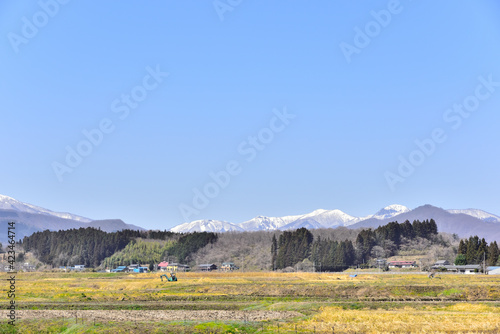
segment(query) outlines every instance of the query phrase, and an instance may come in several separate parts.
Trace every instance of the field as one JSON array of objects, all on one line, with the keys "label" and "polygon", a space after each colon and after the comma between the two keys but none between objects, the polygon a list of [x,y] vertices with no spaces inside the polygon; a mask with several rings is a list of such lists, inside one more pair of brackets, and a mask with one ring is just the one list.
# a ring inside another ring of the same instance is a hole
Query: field
[{"label": "field", "polygon": [[422,274],[361,274],[353,278],[347,274],[325,273],[178,273],[178,282],[161,282],[158,273],[142,274],[87,273],[18,273],[16,279],[16,326],[7,325],[7,282],[2,278],[0,333],[315,333],[500,333],[500,276],[468,275],[440,275],[433,280]]}]

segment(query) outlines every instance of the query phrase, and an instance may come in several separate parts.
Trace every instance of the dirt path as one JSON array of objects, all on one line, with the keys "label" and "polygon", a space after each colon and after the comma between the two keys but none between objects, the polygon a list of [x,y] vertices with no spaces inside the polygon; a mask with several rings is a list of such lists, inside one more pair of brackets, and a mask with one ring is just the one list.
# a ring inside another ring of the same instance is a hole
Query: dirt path
[{"label": "dirt path", "polygon": [[[75,311],[53,310],[19,310],[15,313],[18,319],[35,319],[74,318],[77,316],[79,320],[83,318],[86,321],[101,320],[124,321],[190,321],[194,320],[215,321],[259,321],[291,318],[303,315],[297,312],[281,311],[228,311],[220,310],[208,311],[158,310],[146,310],[142,311],[128,310],[81,310]],[[0,317],[7,318],[7,311],[1,310]]]}]

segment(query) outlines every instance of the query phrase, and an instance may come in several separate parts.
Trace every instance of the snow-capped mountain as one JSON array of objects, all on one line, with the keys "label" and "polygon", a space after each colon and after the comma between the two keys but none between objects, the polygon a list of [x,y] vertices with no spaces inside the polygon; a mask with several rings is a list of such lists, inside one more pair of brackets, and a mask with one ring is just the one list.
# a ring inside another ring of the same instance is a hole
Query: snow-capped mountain
[{"label": "snow-capped mountain", "polygon": [[0,242],[4,242],[8,240],[7,227],[8,222],[16,221],[16,238],[21,239],[25,236],[28,236],[37,231],[50,230],[52,231],[85,228],[89,227],[98,228],[106,232],[112,232],[125,229],[138,230],[145,230],[141,227],[125,223],[119,219],[94,220],[69,213],[56,212],[37,206],[21,202],[5,195],[0,195]]},{"label": "snow-capped mountain", "polygon": [[179,233],[194,232],[218,232],[241,231],[245,230],[234,224],[227,222],[215,220],[198,220],[189,223],[185,223],[174,227],[170,231]]},{"label": "snow-capped mountain", "polygon": [[[294,222],[294,226],[298,226],[297,223],[304,222],[305,224],[309,224],[313,225],[319,224],[320,228],[331,228],[341,226],[347,226],[352,221],[357,217],[355,217],[347,214],[340,210],[317,210],[309,214],[304,215]],[[305,225],[301,227],[306,227]]]},{"label": "snow-capped mountain", "polygon": [[402,205],[393,204],[382,209],[376,213],[372,216],[370,218],[380,219],[380,220],[392,218],[400,214],[405,213],[410,211],[410,209]]},{"label": "snow-capped mountain", "polygon": [[370,218],[379,219],[383,219],[390,218],[410,210],[407,207],[395,204],[386,207],[377,212],[376,214],[365,217],[358,217],[352,216],[338,209],[332,210],[319,209],[307,214],[278,217],[259,216],[239,224],[208,220],[200,220],[175,226],[170,231],[186,233],[184,232],[205,231],[217,232],[234,231],[260,231],[289,230],[301,228],[315,229],[322,228],[333,228],[343,226],[349,226]]},{"label": "snow-capped mountain", "polygon": [[500,240],[500,229],[498,223],[484,221],[471,215],[460,212],[453,213],[438,207],[426,204],[409,211],[390,218],[382,219],[371,218],[350,226],[348,228],[376,228],[387,224],[392,221],[397,221],[401,223],[407,220],[411,222],[418,220],[422,221],[428,219],[434,219],[438,228],[438,232],[444,232],[452,234],[456,234],[460,237],[465,238],[472,236],[477,235],[481,238],[484,237],[488,243],[494,240]]},{"label": "snow-capped mountain", "polygon": [[500,217],[482,210],[476,209],[450,209],[452,210],[447,210],[448,212],[453,213],[460,213],[468,215],[479,219],[486,222],[496,223],[500,223]]},{"label": "snow-capped mountain", "polygon": [[297,216],[272,217],[259,216],[252,219],[248,221],[238,224],[239,227],[246,231],[274,230],[278,230],[303,216]]},{"label": "snow-capped mountain", "polygon": [[92,221],[91,219],[68,213],[54,212],[50,210],[46,209],[33,205],[21,202],[10,197],[4,195],[0,195],[0,210],[11,210],[19,212],[24,212],[34,214],[39,214],[48,215],[60,218],[72,220],[81,222],[88,223]]}]

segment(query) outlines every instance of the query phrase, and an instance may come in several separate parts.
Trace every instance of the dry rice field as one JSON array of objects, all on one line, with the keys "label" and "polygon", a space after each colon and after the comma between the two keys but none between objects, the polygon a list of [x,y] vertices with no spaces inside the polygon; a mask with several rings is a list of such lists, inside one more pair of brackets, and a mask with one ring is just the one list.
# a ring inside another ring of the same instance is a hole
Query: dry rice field
[{"label": "dry rice field", "polygon": [[244,272],[224,273],[178,273],[178,282],[160,282],[159,273],[137,274],[85,273],[18,273],[16,279],[16,326],[8,325],[8,283],[2,284],[0,333],[389,333],[500,333],[500,277],[480,275],[440,275],[433,280],[422,274],[360,274],[356,277],[338,273],[248,273]]}]

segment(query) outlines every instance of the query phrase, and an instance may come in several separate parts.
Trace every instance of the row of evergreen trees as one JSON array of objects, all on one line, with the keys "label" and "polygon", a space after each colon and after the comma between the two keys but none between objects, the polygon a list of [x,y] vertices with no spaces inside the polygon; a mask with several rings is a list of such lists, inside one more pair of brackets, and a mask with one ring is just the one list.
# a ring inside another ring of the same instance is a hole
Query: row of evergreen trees
[{"label": "row of evergreen trees", "polygon": [[357,257],[358,263],[367,263],[372,256],[372,251],[375,246],[378,246],[385,250],[387,256],[392,256],[404,240],[413,240],[417,238],[431,239],[438,233],[436,222],[432,219],[423,221],[415,220],[411,223],[407,220],[400,224],[397,222],[391,222],[374,230],[370,229],[362,230],[358,235],[355,242],[355,245],[358,252]]},{"label": "row of evergreen trees", "polygon": [[[210,243],[217,241],[217,234],[209,232],[195,232],[188,234],[181,234],[165,231],[145,231],[125,230],[109,233],[93,228],[81,228],[61,231],[49,231],[37,232],[23,239],[22,243],[25,251],[32,251],[40,261],[53,266],[73,266],[81,263],[87,267],[98,267],[105,259],[122,250],[128,245],[135,243],[137,238],[148,240],[164,240],[171,241],[166,248],[161,250],[162,254],[158,255],[158,249],[153,249],[141,243],[137,244],[136,247],[130,247],[133,253],[134,248],[138,253],[145,252],[151,253],[151,259],[155,259],[159,256],[162,260],[168,256],[175,258],[179,262],[186,262],[194,252]],[[113,265],[128,265],[130,259],[140,259],[139,254],[129,254],[125,257],[114,259]]]},{"label": "row of evergreen trees", "polygon": [[273,269],[282,269],[292,266],[306,259],[311,260],[319,271],[340,271],[356,264],[368,263],[373,256],[372,252],[377,245],[388,256],[395,252],[403,242],[417,238],[432,239],[437,233],[437,223],[432,219],[423,221],[416,220],[411,224],[408,220],[401,224],[394,222],[379,227],[374,230],[370,229],[361,230],[358,234],[354,245],[350,240],[336,241],[319,237],[315,241],[311,232],[304,228],[293,231],[284,231],[277,240],[273,235],[271,250]]},{"label": "row of evergreen trees", "polygon": [[109,233],[93,228],[82,228],[60,231],[52,231],[46,230],[41,232],[37,232],[23,239],[23,247],[26,252],[32,251],[38,259],[43,262],[55,266],[70,266],[83,264],[88,267],[97,267],[103,259],[124,248],[130,241],[137,231],[126,230],[113,233]]},{"label": "row of evergreen trees", "polygon": [[465,239],[460,240],[458,251],[458,254],[455,260],[455,265],[478,264],[483,263],[484,259],[487,265],[492,266],[496,265],[497,263],[500,264],[500,251],[497,243],[495,240],[488,245],[484,238],[480,239],[476,234],[476,236]]}]

